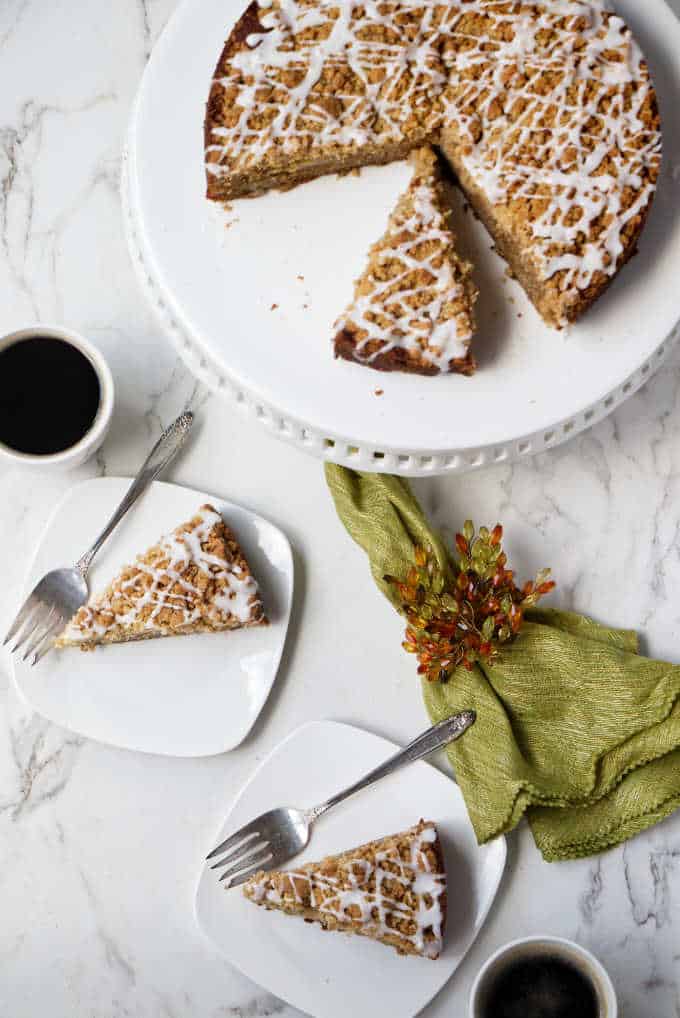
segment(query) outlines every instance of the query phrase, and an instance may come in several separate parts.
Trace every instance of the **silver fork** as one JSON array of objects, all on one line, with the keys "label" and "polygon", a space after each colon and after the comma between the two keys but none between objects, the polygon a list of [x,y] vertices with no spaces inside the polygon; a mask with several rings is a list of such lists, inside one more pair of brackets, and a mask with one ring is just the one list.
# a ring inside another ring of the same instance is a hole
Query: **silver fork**
[{"label": "silver fork", "polygon": [[222,842],[206,857],[208,861],[222,855],[220,859],[212,865],[211,869],[227,868],[219,878],[228,887],[239,886],[256,872],[276,869],[302,851],[309,841],[313,823],[329,810],[349,797],[406,765],[419,760],[459,738],[476,720],[476,712],[468,710],[448,718],[427,730],[402,750],[361,779],[316,807],[301,810],[289,807],[278,808],[262,814]]},{"label": "silver fork", "polygon": [[147,489],[151,483],[176,455],[183,444],[193,424],[194,414],[188,411],[182,414],[165,430],[147,458],[117,509],[95,542],[73,567],[52,570],[39,581],[20,609],[3,642],[3,646],[14,640],[10,653],[24,649],[22,660],[29,660],[33,667],[51,648],[55,639],[75,613],[89,599],[87,576],[93,559],[114,529]]}]

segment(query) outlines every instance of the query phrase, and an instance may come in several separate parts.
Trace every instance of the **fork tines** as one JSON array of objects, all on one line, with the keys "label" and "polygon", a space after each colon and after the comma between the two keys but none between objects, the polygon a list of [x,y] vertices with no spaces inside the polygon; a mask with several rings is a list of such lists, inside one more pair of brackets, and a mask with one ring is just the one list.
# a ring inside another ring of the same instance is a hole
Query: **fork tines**
[{"label": "fork tines", "polygon": [[223,856],[211,865],[211,869],[227,868],[219,877],[219,881],[224,881],[226,888],[238,886],[261,869],[266,868],[266,864],[273,859],[270,843],[262,838],[256,828],[257,821],[253,821],[219,844],[207,857],[208,862],[219,855]]},{"label": "fork tines", "polygon": [[18,613],[3,642],[3,647],[15,640],[9,651],[14,654],[24,645],[23,661],[30,659],[31,666],[35,665],[50,649],[55,638],[67,622],[54,605],[49,605],[37,598],[35,594],[31,594]]}]

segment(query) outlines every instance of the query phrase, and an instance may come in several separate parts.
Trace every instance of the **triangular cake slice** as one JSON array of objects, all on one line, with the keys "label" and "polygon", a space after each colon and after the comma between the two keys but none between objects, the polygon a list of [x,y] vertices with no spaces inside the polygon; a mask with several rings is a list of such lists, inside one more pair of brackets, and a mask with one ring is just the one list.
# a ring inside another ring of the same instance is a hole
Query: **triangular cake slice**
[{"label": "triangular cake slice", "polygon": [[238,543],[218,512],[210,505],[203,505],[195,515],[137,558],[134,564],[124,567],[108,587],[80,608],[56,642],[57,647],[78,646],[89,650],[96,645],[127,642],[157,637],[203,632],[214,632],[267,624],[257,585]]},{"label": "triangular cake slice", "polygon": [[447,901],[445,864],[435,823],[422,821],[408,830],[288,871],[259,872],[244,883],[244,893],[249,900],[259,905],[320,923],[324,929],[357,934],[393,947],[400,953],[436,959],[441,953],[446,919]]},{"label": "triangular cake slice", "polygon": [[336,325],[335,355],[384,371],[403,371],[432,375],[442,372],[472,373],[476,365],[469,349],[474,329],[473,307],[477,294],[471,279],[471,266],[457,253],[455,237],[450,225],[450,207],[445,195],[436,155],[427,145],[413,153],[414,176],[391,214],[385,234],[370,250],[367,267],[356,283],[353,302]]}]

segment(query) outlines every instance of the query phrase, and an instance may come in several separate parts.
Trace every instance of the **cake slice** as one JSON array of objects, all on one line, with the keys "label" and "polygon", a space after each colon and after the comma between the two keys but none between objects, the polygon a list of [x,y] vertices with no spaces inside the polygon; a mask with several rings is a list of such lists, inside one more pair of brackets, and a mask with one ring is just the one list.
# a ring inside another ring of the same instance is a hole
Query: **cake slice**
[{"label": "cake slice", "polygon": [[442,372],[472,373],[476,365],[469,348],[474,330],[473,307],[477,294],[471,279],[471,266],[459,256],[449,221],[450,213],[436,155],[428,145],[417,150],[411,157],[414,168],[413,178],[391,214],[385,234],[370,250],[367,267],[356,283],[353,302],[336,324],[335,355],[382,371],[402,371],[430,375]]},{"label": "cake slice", "polygon": [[267,624],[257,585],[238,543],[220,515],[211,505],[203,505],[194,516],[137,558],[133,565],[125,566],[108,587],[79,609],[56,642],[57,647],[79,646],[86,651],[98,644],[120,643],[157,637],[203,632],[214,632]]},{"label": "cake slice", "polygon": [[320,923],[324,929],[357,934],[393,947],[400,953],[436,959],[441,953],[446,919],[447,901],[445,864],[435,823],[422,821],[405,831],[292,870],[257,873],[244,884],[244,894],[255,904]]}]

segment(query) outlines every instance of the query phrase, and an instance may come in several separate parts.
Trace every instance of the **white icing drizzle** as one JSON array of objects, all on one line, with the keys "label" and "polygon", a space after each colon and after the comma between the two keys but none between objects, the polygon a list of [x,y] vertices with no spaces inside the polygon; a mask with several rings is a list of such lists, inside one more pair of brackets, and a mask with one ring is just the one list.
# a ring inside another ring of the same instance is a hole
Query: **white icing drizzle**
[{"label": "white icing drizzle", "polygon": [[[224,625],[234,618],[244,625],[251,620],[258,600],[258,587],[253,577],[241,570],[237,564],[212,554],[204,548],[215,526],[222,523],[222,517],[210,507],[203,506],[192,520],[190,529],[177,528],[174,532],[162,538],[152,550],[151,563],[139,556],[131,570],[125,570],[106,593],[94,599],[78,612],[65,631],[63,638],[71,642],[85,642],[102,637],[115,626],[161,632],[166,630],[159,616],[165,607],[181,613],[180,619],[173,621],[171,631],[188,627],[200,620],[216,625]],[[214,583],[210,597],[189,579],[188,568],[194,566]],[[131,602],[128,610],[120,613],[114,606],[121,596]]]},{"label": "white icing drizzle", "polygon": [[[283,156],[310,158],[317,147],[352,146],[409,138],[416,142],[452,126],[464,167],[493,204],[533,201],[529,237],[536,264],[546,281],[559,274],[563,291],[587,289],[597,272],[612,276],[624,247],[626,225],[646,209],[655,187],[661,152],[661,134],[644,126],[643,113],[652,96],[647,66],[626,24],[599,0],[542,0],[532,3],[495,0],[277,0],[260,7],[262,31],[249,35],[246,48],[232,56],[228,74],[217,82],[236,91],[230,110],[239,110],[233,125],[214,127],[206,152],[208,173],[226,176]],[[326,37],[318,40],[304,33],[324,25]]]},{"label": "white icing drizzle", "polygon": [[[361,922],[372,936],[391,936],[410,944],[420,953],[435,959],[442,951],[444,916],[441,899],[446,890],[446,874],[431,871],[423,849],[436,841],[437,833],[434,825],[428,824],[408,832],[411,839],[409,860],[404,862],[394,848],[375,853],[375,864],[360,856],[344,861],[342,882],[313,868],[290,871],[280,874],[284,881],[282,895],[271,884],[271,875],[263,874],[250,880],[246,886],[248,894],[256,903],[278,905],[287,898],[301,906],[305,903],[297,885],[303,885],[309,893],[309,906],[322,914],[329,914],[339,921]],[[390,895],[385,885],[390,881],[398,883],[412,892],[416,900],[416,909]],[[415,926],[415,933],[408,935],[390,924],[390,919],[406,920]],[[355,918],[347,911],[353,905],[359,910],[360,916]],[[374,890],[366,889],[374,878]]]},{"label": "white icing drizzle", "polygon": [[[465,299],[464,284],[455,274],[451,259],[453,238],[445,217],[436,200],[437,179],[434,171],[426,175],[417,173],[409,189],[391,216],[386,233],[376,254],[379,264],[401,262],[402,270],[388,279],[381,279],[369,270],[362,278],[362,289],[370,287],[369,292],[356,292],[353,304],[335,324],[335,330],[350,329],[352,334],[361,333],[354,350],[354,359],[367,363],[395,348],[415,353],[425,362],[444,372],[449,370],[451,360],[465,358],[472,335],[472,323],[468,314],[441,316],[446,304]],[[415,272],[426,272],[430,281],[425,285],[416,281]],[[408,203],[410,214],[406,216],[401,212],[404,201]],[[371,353],[366,347],[376,341],[381,344]],[[424,245],[433,245],[428,256],[423,253]]]}]

